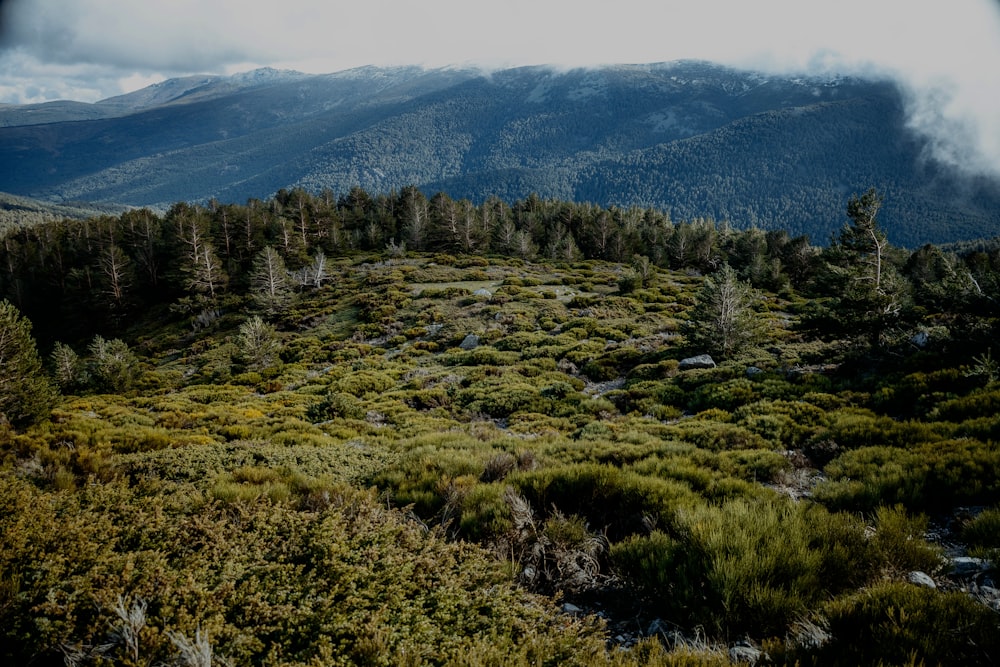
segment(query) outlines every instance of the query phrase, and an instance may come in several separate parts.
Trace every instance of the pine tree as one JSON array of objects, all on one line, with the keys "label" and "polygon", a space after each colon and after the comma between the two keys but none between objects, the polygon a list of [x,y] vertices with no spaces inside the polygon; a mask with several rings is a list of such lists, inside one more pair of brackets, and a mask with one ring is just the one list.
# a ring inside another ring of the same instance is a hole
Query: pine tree
[{"label": "pine tree", "polygon": [[273,366],[278,360],[282,347],[281,343],[273,326],[267,323],[260,316],[253,316],[240,326],[236,342],[240,356],[248,369],[259,371]]},{"label": "pine tree", "polygon": [[766,320],[764,315],[757,312],[756,307],[761,298],[759,293],[747,283],[740,281],[735,270],[726,263],[718,273],[705,279],[703,287],[683,329],[689,343],[699,349],[722,358],[730,358],[761,342],[766,337]]},{"label": "pine tree", "polygon": [[183,204],[177,204],[168,215],[175,227],[176,238],[180,248],[181,270],[184,286],[195,297],[213,304],[226,286],[228,279],[212,243],[208,222],[202,211],[195,209]]},{"label": "pine tree", "polygon": [[292,297],[292,285],[285,263],[280,254],[271,247],[267,246],[255,256],[250,276],[250,286],[252,298],[257,306],[265,312],[271,314],[279,312],[287,306]]},{"label": "pine tree", "polygon": [[57,341],[50,355],[50,362],[53,376],[59,386],[63,391],[72,390],[87,383],[88,376],[83,361],[75,351],[70,346]]},{"label": "pine tree", "polygon": [[92,341],[89,347],[90,356],[90,374],[101,390],[118,393],[126,391],[138,380],[141,372],[138,358],[125,342],[120,339],[107,340],[97,334]]},{"label": "pine tree", "polygon": [[882,344],[899,323],[902,312],[910,297],[910,285],[891,260],[892,247],[876,219],[883,202],[882,196],[873,187],[860,196],[851,196],[846,210],[851,222],[844,226],[834,244],[828,252],[835,281],[839,283],[835,316],[852,332],[863,335],[872,348]]},{"label": "pine tree", "polygon": [[56,394],[51,383],[43,371],[41,359],[38,354],[35,342],[31,335],[31,325],[29,320],[21,315],[16,307],[5,300],[0,302],[0,421],[6,421],[16,426],[29,425],[38,421],[48,413],[54,402]]}]

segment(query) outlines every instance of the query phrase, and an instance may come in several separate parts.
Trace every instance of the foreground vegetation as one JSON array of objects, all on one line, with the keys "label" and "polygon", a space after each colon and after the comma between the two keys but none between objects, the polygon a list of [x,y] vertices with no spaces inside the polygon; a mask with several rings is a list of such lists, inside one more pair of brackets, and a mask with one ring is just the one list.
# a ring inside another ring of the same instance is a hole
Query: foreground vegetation
[{"label": "foreground vegetation", "polygon": [[[928,247],[910,253],[887,245],[877,223],[879,196],[873,191],[851,199],[844,232],[825,250],[786,236],[659,219],[659,244],[634,242],[617,261],[585,257],[600,247],[586,225],[547,229],[544,211],[572,222],[575,204],[532,202],[507,209],[522,256],[470,254],[437,213],[416,237],[412,218],[383,218],[377,229],[397,232],[363,241],[361,222],[343,223],[343,246],[330,246],[314,201],[288,196],[262,207],[178,207],[163,221],[147,211],[85,222],[50,223],[6,236],[0,346],[4,385],[0,439],[0,654],[11,664],[580,664],[988,664],[1000,656],[1000,621],[988,595],[998,544],[1000,367],[994,359],[1000,256],[982,250],[961,256]],[[330,209],[342,221],[384,214],[355,192]],[[231,244],[224,225],[246,213],[251,234]],[[406,251],[403,237],[437,240],[438,253]],[[966,557],[961,573],[935,532]],[[540,252],[542,228],[562,243]],[[608,226],[610,246],[632,227]]]}]

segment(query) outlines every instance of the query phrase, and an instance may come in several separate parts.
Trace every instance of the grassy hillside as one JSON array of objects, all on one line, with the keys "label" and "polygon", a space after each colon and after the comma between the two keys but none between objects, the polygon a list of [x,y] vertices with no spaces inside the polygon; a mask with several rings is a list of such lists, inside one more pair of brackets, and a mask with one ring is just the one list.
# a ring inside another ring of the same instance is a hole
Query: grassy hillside
[{"label": "grassy hillside", "polygon": [[538,199],[476,205],[407,188],[395,198],[352,190],[336,201],[293,190],[249,205],[175,206],[162,218],[148,209],[78,221],[62,219],[4,232],[0,250],[0,657],[9,664],[471,665],[988,664],[1000,653],[1000,597],[994,588],[1000,521],[1000,369],[993,352],[1000,322],[1000,252],[993,245],[948,252],[930,245],[910,252],[888,244],[877,220],[883,199],[873,190],[847,200],[848,225],[825,249],[771,230],[737,231],[705,220],[675,223],[663,212]]},{"label": "grassy hillside", "polygon": [[[815,325],[814,304],[793,292],[757,293],[753,308],[763,336],[712,368],[688,369],[680,362],[700,351],[692,324],[708,295],[703,277],[653,266],[636,283],[632,268],[602,261],[557,262],[393,252],[330,257],[320,286],[302,287],[277,307],[236,288],[213,308],[142,312],[116,330],[117,343],[99,338],[50,351],[63,392],[48,421],[18,430],[2,428],[0,651],[12,663],[139,664],[176,659],[183,664],[329,664],[730,664],[742,658],[785,664],[984,664],[997,654],[1000,619],[977,590],[992,561],[953,561],[927,533],[929,519],[951,544],[988,558],[995,556],[997,509],[1000,500],[996,368],[966,332],[996,325],[987,315],[965,324],[940,310],[925,312],[934,343],[860,352]],[[915,583],[917,571],[934,580],[937,589]]]}]

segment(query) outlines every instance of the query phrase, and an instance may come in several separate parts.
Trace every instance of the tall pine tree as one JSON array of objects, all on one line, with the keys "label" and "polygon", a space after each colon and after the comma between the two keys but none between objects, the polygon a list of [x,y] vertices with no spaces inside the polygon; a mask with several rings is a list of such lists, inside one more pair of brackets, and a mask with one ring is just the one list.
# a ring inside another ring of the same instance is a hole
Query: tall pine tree
[{"label": "tall pine tree", "polygon": [[16,426],[24,426],[38,421],[47,415],[53,405],[56,394],[49,379],[43,371],[35,342],[31,335],[31,323],[9,302],[5,300],[0,303],[0,420],[5,420]]},{"label": "tall pine tree", "polygon": [[689,343],[702,351],[725,358],[730,358],[763,341],[766,336],[767,325],[766,316],[755,310],[760,298],[759,292],[747,283],[740,281],[735,270],[726,263],[717,274],[707,277],[684,326],[683,331]]}]

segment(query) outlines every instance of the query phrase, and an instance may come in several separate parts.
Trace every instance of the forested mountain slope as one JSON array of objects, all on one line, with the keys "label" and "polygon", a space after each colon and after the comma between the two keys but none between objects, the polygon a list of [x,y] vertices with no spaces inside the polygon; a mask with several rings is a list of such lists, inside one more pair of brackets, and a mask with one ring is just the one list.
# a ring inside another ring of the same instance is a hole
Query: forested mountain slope
[{"label": "forested mountain slope", "polygon": [[905,126],[900,92],[890,83],[852,79],[785,78],[727,69],[702,62],[561,71],[536,66],[488,73],[463,69],[365,68],[318,77],[270,70],[234,78],[179,80],[87,107],[0,108],[0,190],[56,200],[74,199],[166,207],[176,201],[239,201],[267,197],[282,188],[329,189],[338,196],[354,186],[385,193],[415,184],[430,196],[440,190],[479,203],[492,194],[510,200],[538,195],[600,204],[655,206],[680,219],[707,217],[730,220],[736,225],[789,230],[825,243],[841,223],[841,203],[846,195],[874,184],[887,194],[884,219],[892,241],[909,246],[992,236],[1000,226],[1000,188],[996,183],[962,180],[924,158],[924,147]]}]

